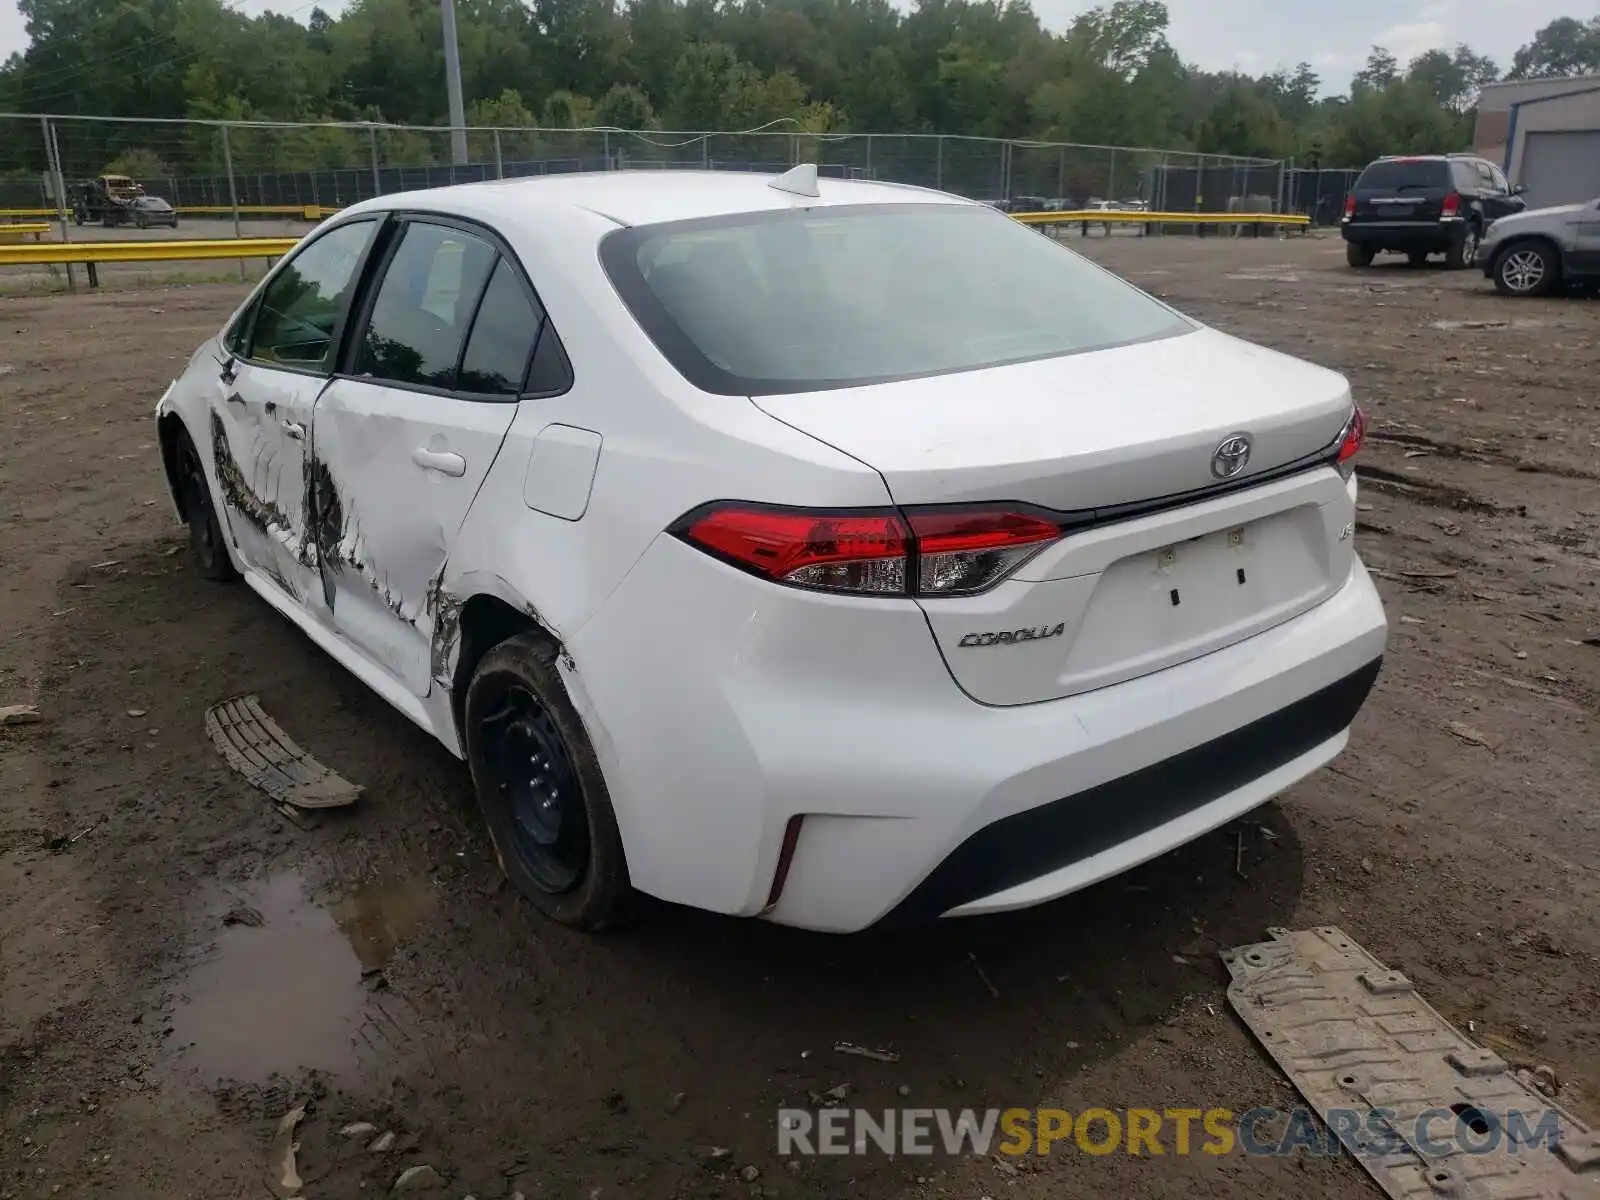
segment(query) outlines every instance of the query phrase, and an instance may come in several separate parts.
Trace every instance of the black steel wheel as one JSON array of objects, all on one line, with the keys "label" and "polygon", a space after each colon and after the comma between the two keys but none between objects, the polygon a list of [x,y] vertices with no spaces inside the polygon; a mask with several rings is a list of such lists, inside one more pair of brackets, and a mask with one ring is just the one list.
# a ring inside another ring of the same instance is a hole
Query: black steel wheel
[{"label": "black steel wheel", "polygon": [[501,691],[499,707],[480,716],[479,726],[484,755],[494,785],[509,809],[515,847],[535,883],[552,895],[570,891],[580,882],[588,866],[589,838],[581,784],[555,724],[528,687],[514,684]]},{"label": "black steel wheel", "polygon": [[579,717],[569,699],[557,664],[559,648],[541,631],[530,631],[500,643],[485,654],[474,671],[462,707],[463,743],[481,808],[503,872],[524,897],[558,922],[595,931],[621,923],[633,914],[634,898],[619,829],[601,768]]},{"label": "black steel wheel", "polygon": [[219,581],[228,581],[238,577],[226,546],[204,469],[192,440],[185,434],[180,435],[178,450],[178,492],[184,517],[190,532],[191,547],[199,572],[203,578]]}]

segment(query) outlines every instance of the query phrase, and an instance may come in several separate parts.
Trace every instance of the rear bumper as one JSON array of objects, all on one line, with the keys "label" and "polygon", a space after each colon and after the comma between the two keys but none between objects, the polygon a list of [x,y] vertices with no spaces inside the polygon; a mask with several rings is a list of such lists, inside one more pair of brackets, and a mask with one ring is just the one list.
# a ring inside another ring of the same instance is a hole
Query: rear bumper
[{"label": "rear bumper", "polygon": [[992,823],[965,839],[886,919],[887,923],[922,920],[943,915],[969,915],[1028,906],[1069,893],[1190,839],[1253,807],[1332,758],[1344,747],[1348,728],[1376,681],[1382,659],[1375,659],[1358,670],[1281,709],[1222,736],[1098,786]]},{"label": "rear bumper", "polygon": [[[820,930],[853,931],[878,923],[1019,908],[1055,898],[1152,858],[1254,808],[1336,755],[1376,672],[1388,632],[1381,602],[1358,559],[1338,592],[1312,610],[1225,649],[1135,679],[1060,700],[1000,708],[975,703],[954,686],[919,611],[908,603],[779,589],[664,536],[568,646],[576,667],[566,676],[601,758],[635,886],[663,899]],[[799,816],[799,833],[781,888],[774,893],[786,828]]]},{"label": "rear bumper", "polygon": [[1439,253],[1447,249],[1461,236],[1464,224],[1461,220],[1431,220],[1418,222],[1396,221],[1348,223],[1340,227],[1344,241],[1379,250],[1388,249],[1397,250],[1428,249]]}]

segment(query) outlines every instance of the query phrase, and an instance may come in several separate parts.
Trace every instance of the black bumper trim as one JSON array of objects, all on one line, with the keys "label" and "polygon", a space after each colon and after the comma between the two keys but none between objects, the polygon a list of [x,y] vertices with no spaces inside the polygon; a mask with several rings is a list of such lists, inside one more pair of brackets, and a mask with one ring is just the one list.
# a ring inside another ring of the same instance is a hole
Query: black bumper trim
[{"label": "black bumper trim", "polygon": [[1055,871],[1142,834],[1230,793],[1310,750],[1348,728],[1370,692],[1381,667],[1381,657],[1327,687],[1232,732],[1110,782],[1001,819],[973,833],[925,878],[880,924],[890,926],[931,921],[954,908]]}]

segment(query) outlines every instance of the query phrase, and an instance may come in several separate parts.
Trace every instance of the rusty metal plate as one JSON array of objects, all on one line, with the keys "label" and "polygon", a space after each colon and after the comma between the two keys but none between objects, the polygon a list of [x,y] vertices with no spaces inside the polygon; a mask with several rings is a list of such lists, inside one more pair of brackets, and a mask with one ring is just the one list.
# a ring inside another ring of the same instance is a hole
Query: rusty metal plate
[{"label": "rusty metal plate", "polygon": [[1390,970],[1335,926],[1299,931],[1269,929],[1271,940],[1222,952],[1232,978],[1228,993],[1231,1005],[1341,1144],[1394,1200],[1600,1200],[1600,1140],[1561,1105],[1523,1083],[1503,1059],[1469,1040],[1426,1003],[1403,974]]},{"label": "rusty metal plate", "polygon": [[232,768],[279,803],[297,809],[322,809],[353,805],[364,790],[321,764],[300,748],[261,710],[256,695],[230,699],[207,709],[205,721],[208,734]]}]

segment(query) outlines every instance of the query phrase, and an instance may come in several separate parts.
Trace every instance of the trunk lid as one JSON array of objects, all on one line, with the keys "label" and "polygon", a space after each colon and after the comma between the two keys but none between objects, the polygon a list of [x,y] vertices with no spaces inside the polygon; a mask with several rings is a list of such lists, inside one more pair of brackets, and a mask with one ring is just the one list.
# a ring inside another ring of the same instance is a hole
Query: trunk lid
[{"label": "trunk lid", "polygon": [[[978,701],[1002,706],[1048,700],[1132,678],[1231,644],[1307,610],[1337,590],[1349,572],[1353,502],[1337,470],[1277,471],[1331,446],[1350,414],[1350,390],[1342,376],[1203,328],[1193,333],[1149,343],[971,372],[832,391],[756,398],[762,410],[879,470],[896,505],[1020,503],[1075,514],[1096,509],[1102,521],[1053,543],[998,585],[977,596],[922,598],[930,629],[957,683]],[[1239,433],[1252,442],[1248,462],[1219,495],[1211,462],[1221,443]],[[1134,504],[1142,516],[1104,512]]]}]

